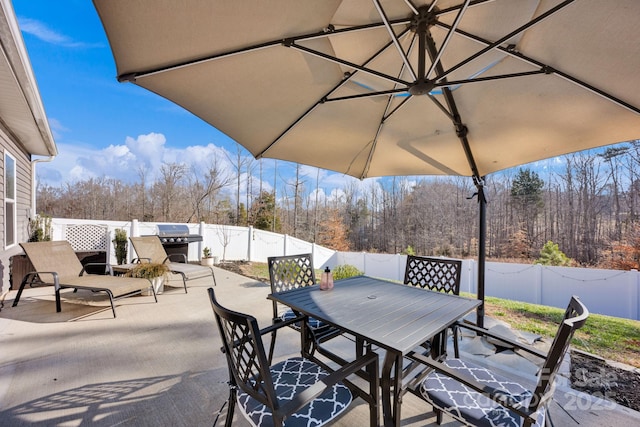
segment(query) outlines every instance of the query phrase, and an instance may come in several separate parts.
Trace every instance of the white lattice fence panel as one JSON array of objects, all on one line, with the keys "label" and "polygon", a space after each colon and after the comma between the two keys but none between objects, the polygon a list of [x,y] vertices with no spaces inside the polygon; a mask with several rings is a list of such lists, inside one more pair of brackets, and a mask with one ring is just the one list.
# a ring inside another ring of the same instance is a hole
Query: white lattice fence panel
[{"label": "white lattice fence panel", "polygon": [[66,228],[66,234],[65,239],[70,242],[71,245],[76,252],[91,251],[107,251],[108,243],[108,230],[107,226],[87,224],[83,224],[79,225],[68,225]]}]

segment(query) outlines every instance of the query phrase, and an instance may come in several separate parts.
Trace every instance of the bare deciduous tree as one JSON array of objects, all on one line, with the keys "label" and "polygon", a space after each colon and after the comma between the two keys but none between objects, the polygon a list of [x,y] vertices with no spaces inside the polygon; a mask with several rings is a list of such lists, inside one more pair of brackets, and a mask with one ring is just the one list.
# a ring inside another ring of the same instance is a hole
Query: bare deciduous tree
[{"label": "bare deciduous tree", "polygon": [[[183,164],[175,163],[163,163],[160,169],[161,181],[156,182],[156,187],[160,194],[162,211],[162,221],[170,221],[172,217],[179,221],[179,219],[172,210],[173,205],[180,206],[176,203],[176,199],[179,193],[178,191],[178,187],[186,175],[188,171],[187,167]],[[186,217],[185,220],[180,222],[186,222]]]},{"label": "bare deciduous tree", "polygon": [[215,159],[206,171],[192,169],[188,179],[188,190],[189,200],[192,210],[187,222],[196,221],[206,221],[211,213],[211,207],[215,205],[215,197],[220,190],[230,184],[231,180],[220,167]]}]

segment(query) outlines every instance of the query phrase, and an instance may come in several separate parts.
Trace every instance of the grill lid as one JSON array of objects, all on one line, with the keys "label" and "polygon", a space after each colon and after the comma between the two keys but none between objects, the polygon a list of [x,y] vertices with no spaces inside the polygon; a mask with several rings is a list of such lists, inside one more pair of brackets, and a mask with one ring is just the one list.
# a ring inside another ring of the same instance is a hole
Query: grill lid
[{"label": "grill lid", "polygon": [[157,226],[158,232],[158,236],[162,237],[165,236],[173,236],[171,237],[180,236],[189,236],[189,230],[188,226],[180,224],[158,224]]}]

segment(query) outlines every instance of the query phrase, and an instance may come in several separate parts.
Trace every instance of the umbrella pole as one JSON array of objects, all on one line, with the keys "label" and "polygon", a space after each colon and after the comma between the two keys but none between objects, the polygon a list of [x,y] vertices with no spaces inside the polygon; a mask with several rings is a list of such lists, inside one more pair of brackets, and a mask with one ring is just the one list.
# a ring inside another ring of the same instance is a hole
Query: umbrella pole
[{"label": "umbrella pole", "polygon": [[484,306],[485,292],[485,271],[486,249],[486,200],[484,192],[484,179],[480,178],[475,180],[478,193],[479,213],[479,227],[478,262],[478,280],[477,299],[481,301],[481,305],[477,309],[477,327],[484,327],[484,318],[485,310]]}]

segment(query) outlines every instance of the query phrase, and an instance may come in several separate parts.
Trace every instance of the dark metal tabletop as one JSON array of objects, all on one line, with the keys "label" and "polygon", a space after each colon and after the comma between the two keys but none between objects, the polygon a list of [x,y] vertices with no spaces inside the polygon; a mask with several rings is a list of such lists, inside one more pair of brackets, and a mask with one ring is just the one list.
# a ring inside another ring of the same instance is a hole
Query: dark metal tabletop
[{"label": "dark metal tabletop", "polygon": [[295,310],[328,323],[362,338],[387,350],[405,355],[415,348],[476,308],[481,301],[422,289],[365,276],[360,276],[336,281],[333,290],[321,291],[319,286],[307,287],[285,292],[272,294],[269,298],[284,304]]}]

